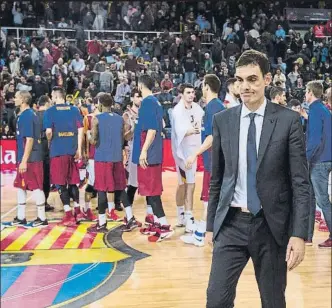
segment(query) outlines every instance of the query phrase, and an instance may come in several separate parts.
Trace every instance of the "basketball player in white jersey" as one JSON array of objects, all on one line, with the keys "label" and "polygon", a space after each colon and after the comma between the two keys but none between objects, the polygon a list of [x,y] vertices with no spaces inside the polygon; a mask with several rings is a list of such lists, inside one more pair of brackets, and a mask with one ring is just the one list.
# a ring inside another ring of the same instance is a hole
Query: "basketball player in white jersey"
[{"label": "basketball player in white jersey", "polygon": [[[131,106],[128,105],[126,110],[124,111],[123,116],[124,121],[127,125],[128,129],[125,133],[125,139],[128,140],[127,160],[125,166],[127,173],[127,193],[129,202],[132,206],[134,200],[138,185],[137,178],[137,165],[132,162],[133,140],[133,136],[135,124],[138,115],[138,111],[140,107],[142,99],[141,94],[137,89],[133,89],[131,93]],[[153,211],[151,205],[147,205],[147,209],[145,221],[146,224],[153,224],[155,220],[153,215]]]},{"label": "basketball player in white jersey", "polygon": [[195,187],[195,178],[197,166],[197,160],[193,165],[191,169],[186,169],[186,162],[187,158],[193,155],[201,147],[201,132],[202,118],[204,114],[203,110],[198,104],[194,102],[195,94],[194,87],[190,84],[184,83],[180,88],[181,99],[178,104],[174,107],[172,114],[172,131],[171,135],[172,151],[176,166],[178,177],[178,185],[176,195],[178,226],[186,226],[185,232],[190,232],[194,231],[195,227],[193,215],[193,199]]}]

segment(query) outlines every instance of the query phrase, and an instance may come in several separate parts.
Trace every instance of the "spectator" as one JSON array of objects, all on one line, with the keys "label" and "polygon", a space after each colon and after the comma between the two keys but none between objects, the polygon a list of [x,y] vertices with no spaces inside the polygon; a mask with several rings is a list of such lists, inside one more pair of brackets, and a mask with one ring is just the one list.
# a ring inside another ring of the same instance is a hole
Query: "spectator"
[{"label": "spectator", "polygon": [[193,85],[195,80],[195,76],[194,75],[196,71],[197,63],[193,57],[192,58],[192,53],[190,50],[187,52],[187,56],[183,59],[184,75],[184,82],[186,83],[190,83]]},{"label": "spectator", "polygon": [[171,80],[170,79],[169,74],[166,73],[163,80],[161,82],[161,87],[162,89],[166,89],[166,91],[167,91],[173,88],[173,84]]},{"label": "spectator", "polygon": [[141,51],[139,47],[138,48],[135,41],[133,41],[131,46],[128,51],[129,52],[133,54],[135,58],[136,57],[137,58],[141,56]]},{"label": "spectator", "polygon": [[62,17],[60,22],[58,23],[57,27],[60,28],[68,28],[68,24],[66,22],[64,17]]},{"label": "spectator", "polygon": [[276,71],[276,74],[274,75],[273,82],[275,86],[278,81],[280,83],[280,87],[284,89],[286,89],[286,76],[282,73],[280,68],[279,67]]},{"label": "spectator", "polygon": [[130,87],[128,84],[128,80],[127,78],[123,78],[123,80],[117,87],[115,97],[115,102],[121,105],[122,105],[123,102],[125,98],[130,92]]},{"label": "spectator", "polygon": [[43,95],[48,95],[49,91],[49,89],[46,83],[43,81],[42,80],[40,75],[36,75],[35,78],[34,83],[33,81],[31,93],[34,101],[35,102]]},{"label": "spectator", "polygon": [[74,57],[75,57],[71,62],[68,68],[76,73],[82,73],[85,69],[85,63],[83,59],[81,59],[79,54],[75,54]]},{"label": "spectator", "polygon": [[14,26],[18,27],[22,27],[23,26],[23,22],[24,18],[23,13],[21,11],[21,7],[16,5],[18,4],[15,2],[14,1],[12,10],[13,18],[13,22]]}]

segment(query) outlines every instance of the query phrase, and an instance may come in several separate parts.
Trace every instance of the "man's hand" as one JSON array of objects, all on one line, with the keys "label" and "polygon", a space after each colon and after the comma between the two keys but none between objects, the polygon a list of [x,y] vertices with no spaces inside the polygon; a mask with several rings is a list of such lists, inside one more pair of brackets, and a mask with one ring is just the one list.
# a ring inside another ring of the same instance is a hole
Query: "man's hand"
[{"label": "man's hand", "polygon": [[75,155],[74,158],[76,161],[81,160],[82,156],[81,151],[79,150],[77,150]]},{"label": "man's hand", "polygon": [[139,158],[139,165],[144,169],[146,169],[148,166],[147,155],[147,151],[142,150],[141,153],[140,157]]},{"label": "man's hand", "polygon": [[189,156],[186,161],[185,164],[185,168],[187,169],[191,169],[193,165],[197,158],[197,156],[195,155],[191,155],[193,156]]},{"label": "man's hand", "polygon": [[303,118],[307,120],[308,119],[308,115],[305,109],[303,108],[301,108],[301,113],[300,113]]},{"label": "man's hand", "polygon": [[27,163],[22,161],[19,166],[19,173],[23,173],[27,171]]},{"label": "man's hand", "polygon": [[289,271],[293,270],[294,269],[303,261],[305,253],[305,243],[303,239],[301,238],[295,237],[291,237],[288,244],[287,248],[286,257],[287,266]]},{"label": "man's hand", "polygon": [[197,127],[193,127],[188,130],[186,135],[188,136],[196,134],[199,134],[200,133],[200,129]]},{"label": "man's hand", "polygon": [[213,239],[213,232],[206,232],[205,236],[205,240],[209,245],[213,246],[212,237]]}]

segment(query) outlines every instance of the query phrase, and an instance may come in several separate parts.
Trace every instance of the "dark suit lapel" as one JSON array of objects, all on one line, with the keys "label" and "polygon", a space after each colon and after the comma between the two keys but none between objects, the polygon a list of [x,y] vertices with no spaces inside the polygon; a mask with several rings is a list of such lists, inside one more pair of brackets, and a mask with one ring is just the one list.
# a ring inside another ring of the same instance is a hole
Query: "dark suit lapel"
[{"label": "dark suit lapel", "polygon": [[275,114],[276,110],[275,105],[269,101],[267,101],[263,123],[258,153],[257,167],[257,171],[259,168],[263,158],[269,142],[272,134],[274,130],[276,123],[276,118]]},{"label": "dark suit lapel", "polygon": [[235,176],[236,174],[236,178],[237,180],[238,169],[239,149],[239,145],[240,123],[240,119],[241,115],[242,105],[238,105],[240,106],[233,107],[232,113],[228,119],[228,128],[230,144],[232,161],[232,165]]}]

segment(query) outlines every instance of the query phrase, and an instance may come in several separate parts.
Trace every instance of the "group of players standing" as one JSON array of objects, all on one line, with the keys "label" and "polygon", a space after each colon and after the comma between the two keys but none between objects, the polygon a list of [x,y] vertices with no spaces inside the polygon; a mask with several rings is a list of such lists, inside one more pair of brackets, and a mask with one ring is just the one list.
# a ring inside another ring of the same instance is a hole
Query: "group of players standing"
[{"label": "group of players standing", "polygon": [[[43,190],[45,167],[45,155],[49,155],[50,182],[56,187],[64,207],[64,216],[60,224],[67,226],[73,226],[84,220],[97,222],[88,228],[88,232],[107,232],[107,220],[116,221],[120,220],[115,211],[114,195],[119,196],[125,209],[125,217],[121,230],[127,232],[139,227],[142,234],[147,235],[150,242],[159,242],[172,236],[174,232],[165,215],[161,198],[163,189],[162,182],[163,137],[163,109],[152,91],[154,81],[149,75],[144,75],[139,78],[137,88],[132,91],[131,96],[132,106],[121,116],[113,112],[113,97],[106,93],[98,93],[96,108],[83,118],[78,108],[66,102],[64,89],[57,87],[53,89],[49,108],[37,115],[31,107],[31,94],[26,91],[18,91],[15,96],[15,105],[21,109],[17,121],[17,152],[18,168],[14,185],[17,189],[17,216],[10,225],[30,228],[48,226],[45,211],[45,195]],[[216,75],[206,75],[202,86],[204,99],[207,103],[204,110],[194,102],[195,94],[192,84],[182,84],[181,89],[181,101],[174,107],[172,115],[172,149],[178,175],[178,186],[176,195],[178,227],[185,227],[187,234],[180,238],[186,243],[203,246],[206,226],[206,215],[211,167],[212,119],[214,114],[224,109],[218,97],[220,82]],[[203,153],[204,173],[202,194],[205,210],[202,221],[196,221],[193,217],[193,200],[197,162],[197,157]],[[80,206],[78,185],[80,181],[78,162],[82,160],[83,150],[89,158],[87,166],[88,180],[85,192],[85,207]],[[133,215],[133,203],[136,191],[142,196],[146,197],[146,207],[145,228]],[[37,207],[37,219],[27,224],[25,213],[27,190],[32,190]],[[98,197],[98,218],[94,215],[90,207],[90,201],[95,193]],[[123,147],[125,139],[128,143],[129,150],[127,163],[123,164]],[[70,205],[70,199],[74,200],[74,210]]]}]

